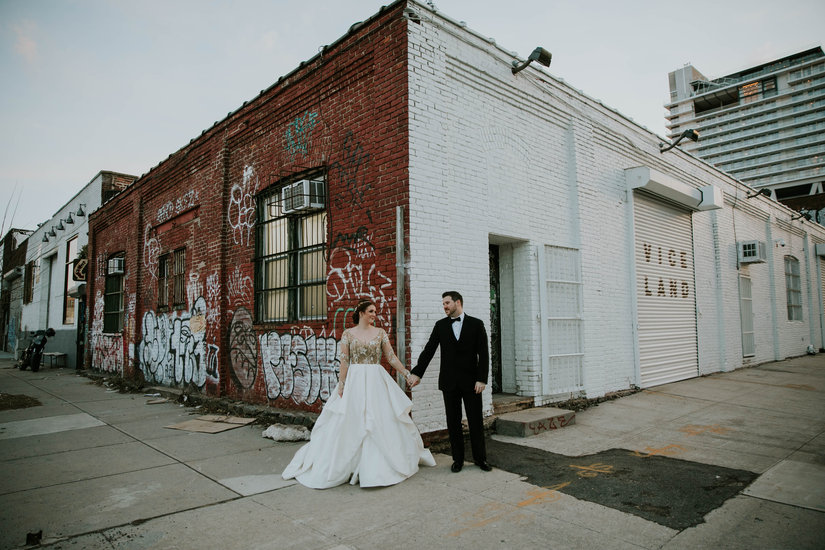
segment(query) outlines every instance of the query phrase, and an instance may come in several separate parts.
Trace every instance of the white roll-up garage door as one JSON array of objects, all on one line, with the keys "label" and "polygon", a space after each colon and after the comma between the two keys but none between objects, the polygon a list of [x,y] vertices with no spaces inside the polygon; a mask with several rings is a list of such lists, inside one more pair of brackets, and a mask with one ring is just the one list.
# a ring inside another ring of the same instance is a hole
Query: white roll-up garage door
[{"label": "white roll-up garage door", "polygon": [[691,213],[637,191],[634,195],[634,220],[637,285],[639,356],[642,387],[648,387],[698,376],[697,332]]}]

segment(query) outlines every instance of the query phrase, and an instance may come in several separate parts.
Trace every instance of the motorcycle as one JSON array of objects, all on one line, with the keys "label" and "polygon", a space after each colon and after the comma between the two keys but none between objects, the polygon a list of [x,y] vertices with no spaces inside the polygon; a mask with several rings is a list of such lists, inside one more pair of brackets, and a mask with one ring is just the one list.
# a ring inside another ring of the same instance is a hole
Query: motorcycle
[{"label": "motorcycle", "polygon": [[24,370],[29,366],[33,372],[39,371],[41,363],[44,348],[47,341],[48,337],[52,337],[56,334],[53,328],[35,331],[30,334],[34,337],[30,343],[23,352],[20,359],[17,364],[20,370]]}]

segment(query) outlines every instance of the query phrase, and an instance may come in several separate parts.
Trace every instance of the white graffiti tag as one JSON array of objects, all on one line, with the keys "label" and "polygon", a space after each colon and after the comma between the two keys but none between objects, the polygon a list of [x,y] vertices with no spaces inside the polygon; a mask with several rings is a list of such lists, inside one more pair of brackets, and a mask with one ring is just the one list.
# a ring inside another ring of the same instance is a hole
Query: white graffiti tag
[{"label": "white graffiti tag", "polygon": [[353,262],[352,253],[344,249],[335,249],[330,257],[327,284],[327,294],[333,303],[345,302],[353,303],[361,299],[370,299],[376,304],[378,324],[389,333],[392,327],[392,312],[391,303],[394,298],[389,292],[392,285],[392,280],[379,271],[374,263],[370,266]]},{"label": "white graffiti tag", "polygon": [[144,232],[144,250],[143,259],[144,265],[149,273],[153,278],[157,279],[157,272],[158,258],[160,254],[160,245],[158,239],[152,236],[152,225],[147,225]]},{"label": "white graffiti tag", "polygon": [[269,332],[260,336],[260,347],[268,397],[272,399],[283,398],[291,398],[296,404],[312,404],[320,400],[326,403],[337,383],[340,364],[338,357],[338,342],[333,338],[316,337],[310,330],[310,335]]},{"label": "white graffiti tag", "polygon": [[253,196],[257,186],[257,178],[251,166],[246,166],[243,173],[242,182],[234,184],[231,189],[228,211],[228,221],[233,233],[233,239],[236,244],[245,245],[251,243],[251,235],[255,222],[255,206]]},{"label": "white graffiti tag", "polygon": [[227,287],[227,292],[230,299],[234,301],[237,300],[248,303],[252,301],[252,278],[248,275],[243,275],[239,266],[235,266],[234,272],[228,272]]},{"label": "white graffiti tag", "polygon": [[138,348],[139,365],[147,380],[168,385],[192,384],[200,388],[206,383],[208,374],[211,378],[217,375],[216,363],[218,349],[214,346],[209,346],[209,352],[204,339],[206,331],[206,304],[203,297],[198,297],[189,313],[184,311],[179,317],[175,314],[165,315],[149,311],[144,315],[142,329],[142,339]]}]

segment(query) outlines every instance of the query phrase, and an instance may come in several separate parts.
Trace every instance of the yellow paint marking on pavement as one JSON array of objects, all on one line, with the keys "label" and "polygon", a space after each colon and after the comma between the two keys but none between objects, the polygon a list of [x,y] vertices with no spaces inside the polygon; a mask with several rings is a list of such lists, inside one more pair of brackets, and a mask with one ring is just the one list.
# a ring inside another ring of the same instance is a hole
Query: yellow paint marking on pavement
[{"label": "yellow paint marking on pavement", "polygon": [[584,478],[591,478],[595,477],[599,474],[613,473],[613,466],[599,463],[595,463],[588,466],[570,465],[570,468],[579,470],[577,473],[578,476]]}]

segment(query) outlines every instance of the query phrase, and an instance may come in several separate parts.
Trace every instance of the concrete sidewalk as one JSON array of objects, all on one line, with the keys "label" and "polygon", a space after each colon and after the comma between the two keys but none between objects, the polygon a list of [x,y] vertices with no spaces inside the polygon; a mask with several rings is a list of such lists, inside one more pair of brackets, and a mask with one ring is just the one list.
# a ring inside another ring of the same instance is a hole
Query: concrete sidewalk
[{"label": "concrete sidewalk", "polygon": [[[496,445],[511,444],[573,458],[618,448],[644,456],[743,470],[759,475],[749,486],[708,513],[702,523],[681,530],[568,493],[564,485],[540,486],[527,482],[528,477],[496,468],[488,474],[470,465],[457,475],[449,471],[450,457],[436,454],[437,467],[423,469],[411,479],[390,488],[364,489],[347,485],[319,492],[280,479],[280,472],[302,443],[275,442],[261,437],[263,426],[246,426],[215,434],[193,433],[164,427],[189,419],[198,411],[172,403],[149,404],[155,399],[139,394],[121,394],[65,369],[43,369],[37,373],[14,370],[10,359],[0,359],[0,393],[37,398],[43,405],[0,411],[0,549],[25,547],[27,534],[42,531],[42,545],[66,549],[167,548],[526,548],[825,548],[825,354],[669,384],[580,411],[574,425],[526,439],[492,436]],[[613,476],[607,468],[592,475]]]}]

